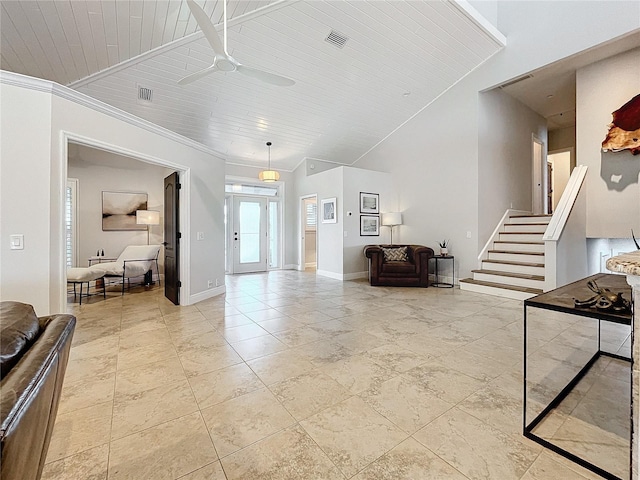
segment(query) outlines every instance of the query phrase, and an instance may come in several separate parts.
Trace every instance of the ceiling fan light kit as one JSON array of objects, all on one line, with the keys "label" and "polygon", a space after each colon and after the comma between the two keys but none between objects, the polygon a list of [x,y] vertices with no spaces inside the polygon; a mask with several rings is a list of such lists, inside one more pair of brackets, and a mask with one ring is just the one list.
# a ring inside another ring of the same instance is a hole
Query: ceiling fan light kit
[{"label": "ceiling fan light kit", "polygon": [[223,31],[223,36],[224,42],[222,42],[214,25],[209,17],[201,7],[193,0],[187,0],[187,4],[196,21],[206,38],[214,52],[214,60],[212,65],[204,69],[186,76],[178,81],[178,85],[185,85],[200,79],[209,74],[217,71],[228,72],[237,72],[275,86],[291,86],[295,84],[295,80],[259,69],[246,66],[241,64],[228,53],[227,46],[227,21],[226,0],[224,0]]},{"label": "ceiling fan light kit", "polygon": [[270,160],[270,151],[272,142],[267,142],[266,144],[268,147],[268,169],[260,172],[258,177],[261,181],[269,183],[274,182],[279,180],[280,176],[277,171],[271,169]]}]

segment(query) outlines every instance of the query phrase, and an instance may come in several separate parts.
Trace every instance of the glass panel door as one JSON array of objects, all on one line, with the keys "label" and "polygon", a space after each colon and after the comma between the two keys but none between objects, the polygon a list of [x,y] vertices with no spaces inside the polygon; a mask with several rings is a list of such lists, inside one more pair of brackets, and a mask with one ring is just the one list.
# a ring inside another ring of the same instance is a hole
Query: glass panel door
[{"label": "glass panel door", "polygon": [[242,273],[266,271],[267,267],[267,200],[263,198],[257,198],[238,196],[233,196],[233,214],[234,220],[231,241],[232,241],[234,273]]}]

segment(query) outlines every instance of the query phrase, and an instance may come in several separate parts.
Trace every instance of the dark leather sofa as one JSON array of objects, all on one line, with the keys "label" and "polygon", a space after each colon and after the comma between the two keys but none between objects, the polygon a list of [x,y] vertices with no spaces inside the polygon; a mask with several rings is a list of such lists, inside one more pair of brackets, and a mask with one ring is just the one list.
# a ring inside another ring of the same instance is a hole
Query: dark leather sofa
[{"label": "dark leather sofa", "polygon": [[57,412],[64,375],[68,360],[76,320],[74,316],[63,314],[41,317],[37,316],[32,306],[17,302],[0,302],[0,479],[5,480],[38,480],[41,476]]},{"label": "dark leather sofa", "polygon": [[[418,245],[369,245],[364,248],[364,254],[369,260],[369,278],[371,286],[407,286],[428,287],[429,283],[429,259],[434,256],[434,251],[429,247]],[[406,261],[389,261],[385,259],[384,249],[396,249],[399,248],[406,248]]]}]

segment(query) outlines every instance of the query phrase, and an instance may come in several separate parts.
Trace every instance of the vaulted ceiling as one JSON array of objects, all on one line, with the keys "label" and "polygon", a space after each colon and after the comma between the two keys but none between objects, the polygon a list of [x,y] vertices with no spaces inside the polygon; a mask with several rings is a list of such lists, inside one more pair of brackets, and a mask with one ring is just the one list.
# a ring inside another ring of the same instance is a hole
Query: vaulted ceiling
[{"label": "vaulted ceiling", "polygon": [[[409,0],[302,0],[260,1],[228,0],[228,52],[241,63],[292,78],[297,83],[289,87],[273,86],[235,72],[215,72],[186,86],[177,85],[178,79],[211,65],[215,55],[183,0],[92,0],[1,1],[1,64],[2,69],[55,81],[209,146],[231,163],[264,167],[267,157],[266,141],[272,141],[272,165],[281,170],[292,170],[307,157],[350,165],[437,97],[504,46],[502,36],[465,2]],[[197,0],[222,35],[222,0]],[[325,40],[332,30],[347,39],[341,48]],[[139,99],[140,88],[151,90],[151,101]]]}]

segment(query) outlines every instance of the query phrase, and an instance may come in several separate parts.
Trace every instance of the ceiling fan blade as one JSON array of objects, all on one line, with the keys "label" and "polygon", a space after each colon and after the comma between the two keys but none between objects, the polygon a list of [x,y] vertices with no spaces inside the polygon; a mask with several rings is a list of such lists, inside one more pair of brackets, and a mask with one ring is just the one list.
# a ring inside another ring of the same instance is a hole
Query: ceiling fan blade
[{"label": "ceiling fan blade", "polygon": [[178,85],[184,85],[189,84],[206,76],[209,74],[218,70],[217,66],[215,64],[204,69],[194,73],[186,76],[178,81]]},{"label": "ceiling fan blade", "polygon": [[266,83],[278,86],[291,86],[295,84],[295,81],[289,78],[257,69],[245,66],[246,65],[237,65],[236,70],[240,73],[260,80]]},{"label": "ceiling fan blade", "polygon": [[187,4],[197,23],[213,49],[215,54],[226,56],[223,45],[217,32],[213,24],[208,16],[200,6],[193,0],[187,0]]}]

